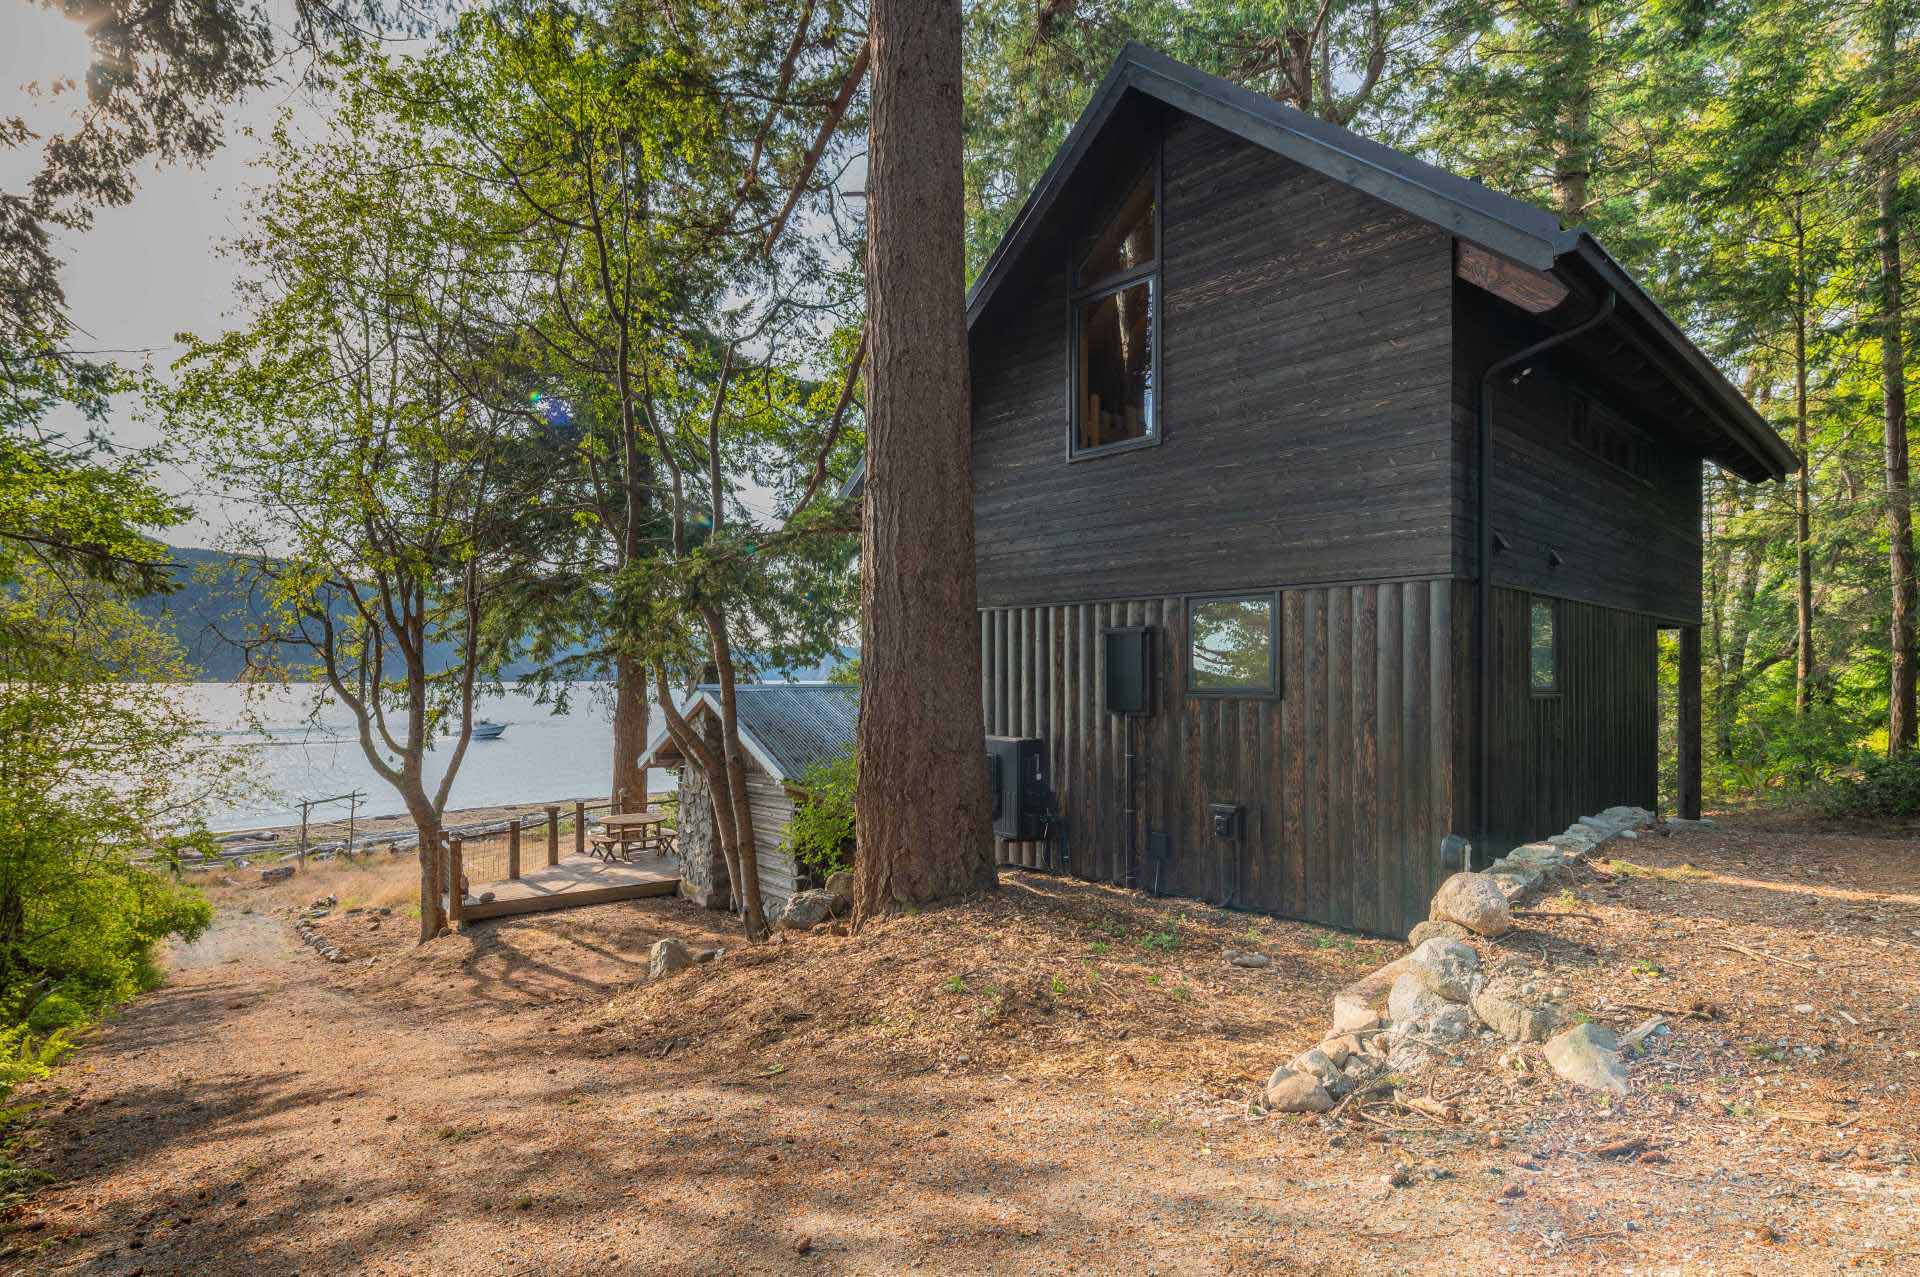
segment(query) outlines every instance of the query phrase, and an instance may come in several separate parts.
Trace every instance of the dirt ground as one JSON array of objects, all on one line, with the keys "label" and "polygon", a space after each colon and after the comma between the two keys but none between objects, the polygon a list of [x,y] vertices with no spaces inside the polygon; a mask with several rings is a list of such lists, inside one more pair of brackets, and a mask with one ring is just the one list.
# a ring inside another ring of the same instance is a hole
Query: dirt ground
[{"label": "dirt ground", "polygon": [[[41,1106],[25,1159],[54,1178],[4,1219],[0,1274],[567,1273],[1920,1273],[1920,848],[1912,841],[1740,818],[1717,829],[1635,841],[1555,888],[1484,956],[1522,958],[1565,987],[1570,1005],[1622,1030],[1662,1013],[1672,1028],[1631,1064],[1632,1094],[1610,1105],[1555,1079],[1534,1049],[1476,1041],[1431,1073],[1332,1116],[1266,1116],[1250,1103],[1271,1068],[1321,1037],[1333,991],[1403,950],[1394,943],[1031,874],[1007,874],[997,895],[840,935],[820,932],[744,946],[724,918],[673,900],[638,902],[488,924],[415,948],[410,918],[362,911],[320,924],[352,960],[330,965],[291,940],[287,895],[228,893],[214,934],[176,956],[171,983],[98,1032],[55,1078],[15,1097]],[[646,950],[663,935],[727,950],[712,963],[646,983]],[[1267,952],[1266,970],[1227,965],[1226,946]]]}]

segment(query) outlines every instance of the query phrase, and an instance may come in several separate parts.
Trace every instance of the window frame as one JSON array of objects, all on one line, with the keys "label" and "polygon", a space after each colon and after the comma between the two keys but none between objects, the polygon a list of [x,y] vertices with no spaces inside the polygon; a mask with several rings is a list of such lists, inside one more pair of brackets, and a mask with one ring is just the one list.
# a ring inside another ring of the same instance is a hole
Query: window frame
[{"label": "window frame", "polygon": [[[1527,617],[1526,680],[1530,696],[1537,698],[1552,698],[1562,695],[1563,685],[1560,676],[1562,662],[1561,615],[1559,600],[1550,596],[1529,594],[1528,598]],[[1542,605],[1549,609],[1552,623],[1551,650],[1552,681],[1549,687],[1537,687],[1533,681],[1534,619],[1536,609]]]},{"label": "window frame", "polygon": [[[1160,137],[1156,133],[1148,163],[1153,183],[1153,230],[1155,253],[1148,263],[1083,284],[1079,277],[1080,236],[1068,236],[1067,252],[1068,309],[1066,461],[1074,463],[1159,445],[1163,440],[1161,403],[1164,397],[1162,370],[1162,266],[1165,257],[1163,155]],[[1149,365],[1153,389],[1142,437],[1084,448],[1078,445],[1082,401],[1079,376],[1082,309],[1084,305],[1143,283],[1148,282]],[[1119,196],[1101,213],[1102,222],[1113,215],[1138,182],[1137,173],[1122,188]]]},{"label": "window frame", "polygon": [[[1280,592],[1272,589],[1187,596],[1184,600],[1182,647],[1181,653],[1183,693],[1191,697],[1278,700],[1283,697],[1281,650],[1283,625]],[[1256,600],[1266,602],[1269,610],[1269,636],[1268,677],[1266,686],[1249,685],[1227,688],[1201,688],[1194,684],[1194,635],[1193,616],[1196,607],[1215,602],[1243,602]]]}]

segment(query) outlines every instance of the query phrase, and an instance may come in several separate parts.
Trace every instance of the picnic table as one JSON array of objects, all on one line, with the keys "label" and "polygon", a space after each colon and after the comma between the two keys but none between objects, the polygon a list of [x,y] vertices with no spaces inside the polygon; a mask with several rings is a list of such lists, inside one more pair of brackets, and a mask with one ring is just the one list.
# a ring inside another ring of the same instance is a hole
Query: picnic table
[{"label": "picnic table", "polygon": [[610,815],[604,818],[601,829],[592,834],[589,841],[591,853],[609,861],[617,855],[623,859],[632,859],[632,850],[636,848],[644,853],[663,854],[673,851],[675,834],[665,826],[667,812],[651,808],[639,812]]}]

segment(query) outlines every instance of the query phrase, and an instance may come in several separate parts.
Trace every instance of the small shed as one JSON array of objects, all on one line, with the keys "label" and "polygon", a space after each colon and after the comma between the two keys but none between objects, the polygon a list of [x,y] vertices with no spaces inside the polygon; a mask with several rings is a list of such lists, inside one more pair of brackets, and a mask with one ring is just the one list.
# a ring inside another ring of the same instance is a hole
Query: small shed
[{"label": "small shed", "polygon": [[[736,687],[739,735],[748,759],[747,782],[763,906],[769,917],[779,913],[793,893],[809,885],[784,843],[805,776],[816,765],[827,762],[853,748],[858,702],[858,687],[826,683],[766,683]],[[726,909],[730,892],[725,859],[715,832],[712,783],[696,760],[684,756],[662,724],[642,758],[642,767],[677,770],[679,778],[678,853],[682,863],[681,894],[709,908]],[[702,684],[682,711],[718,753],[720,746],[720,688]]]}]

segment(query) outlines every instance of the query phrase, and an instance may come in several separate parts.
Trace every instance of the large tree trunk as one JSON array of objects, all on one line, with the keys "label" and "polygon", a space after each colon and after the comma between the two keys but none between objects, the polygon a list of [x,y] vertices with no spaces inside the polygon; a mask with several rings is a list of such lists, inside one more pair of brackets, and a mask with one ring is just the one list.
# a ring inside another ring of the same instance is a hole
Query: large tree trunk
[{"label": "large tree trunk", "polygon": [[862,544],[862,703],[858,729],[857,919],[992,887],[995,881],[984,765],[972,500],[964,265],[961,105],[961,12],[958,0],[874,0],[868,17],[873,49],[869,189],[870,402]]},{"label": "large tree trunk", "polygon": [[613,750],[610,794],[619,811],[636,811],[646,806],[649,798],[645,769],[638,764],[647,743],[649,720],[649,704],[646,663],[637,658],[623,655],[616,660],[616,682],[613,721]]},{"label": "large tree trunk", "polygon": [[445,884],[442,880],[444,863],[441,851],[441,823],[436,819],[422,819],[416,815],[415,825],[418,842],[418,855],[420,871],[420,918],[419,939],[422,944],[434,938],[446,921],[442,900]]},{"label": "large tree trunk", "polygon": [[1796,199],[1793,217],[1796,249],[1795,266],[1794,356],[1795,372],[1795,441],[1800,460],[1795,493],[1796,554],[1796,660],[1795,713],[1805,714],[1809,705],[1815,668],[1815,656],[1812,631],[1814,614],[1810,526],[1810,438],[1808,412],[1807,324],[1808,300],[1806,274],[1804,225],[1800,203]]},{"label": "large tree trunk", "polygon": [[1557,111],[1553,182],[1554,202],[1562,222],[1572,227],[1586,220],[1593,155],[1591,114],[1595,34],[1587,0],[1562,0],[1565,17],[1563,35],[1566,57],[1563,65],[1564,79]]},{"label": "large tree trunk", "polygon": [[[1897,204],[1899,169],[1897,152],[1882,160],[1877,192],[1878,235],[1881,272],[1881,365],[1891,597],[1889,715],[1888,751],[1891,756],[1913,749],[1916,743],[1916,599],[1902,321],[1902,267]],[[1878,55],[1887,93],[1892,94],[1898,38],[1896,5],[1881,4]]]}]

